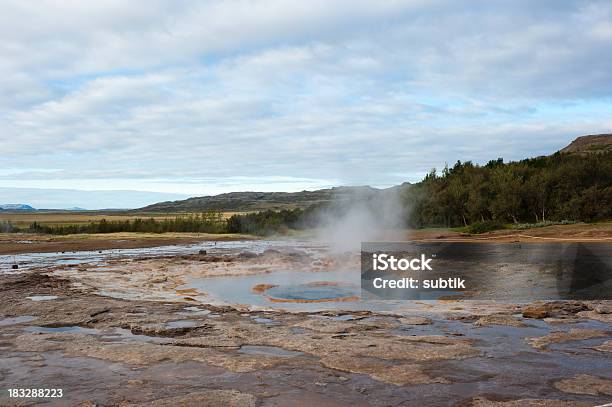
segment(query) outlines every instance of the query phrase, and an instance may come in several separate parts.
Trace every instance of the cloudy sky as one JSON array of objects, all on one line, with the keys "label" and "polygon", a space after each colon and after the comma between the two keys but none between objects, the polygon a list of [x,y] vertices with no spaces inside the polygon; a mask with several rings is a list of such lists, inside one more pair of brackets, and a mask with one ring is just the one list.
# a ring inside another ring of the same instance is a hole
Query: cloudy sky
[{"label": "cloudy sky", "polygon": [[[241,190],[292,191],[340,185],[368,184],[381,187],[420,179],[429,169],[462,159],[481,163],[500,156],[508,160],[552,153],[580,135],[612,131],[612,1],[379,0],[143,1],[5,1],[0,2],[0,203],[24,202],[40,207],[133,207],[160,200]],[[78,191],[108,191],[104,200],[99,193]]]}]

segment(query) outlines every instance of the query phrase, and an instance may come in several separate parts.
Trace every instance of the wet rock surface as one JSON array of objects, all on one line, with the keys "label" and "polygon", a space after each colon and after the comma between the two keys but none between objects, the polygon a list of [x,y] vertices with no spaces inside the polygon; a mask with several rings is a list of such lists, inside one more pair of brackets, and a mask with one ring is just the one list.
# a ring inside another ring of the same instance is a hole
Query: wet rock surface
[{"label": "wet rock surface", "polygon": [[561,331],[553,332],[545,336],[532,338],[528,338],[527,341],[535,348],[540,349],[544,349],[552,344],[573,341],[578,341],[596,338],[609,337],[612,335],[612,331],[607,331],[599,329],[571,329],[568,331]]},{"label": "wet rock surface", "polygon": [[511,315],[497,314],[499,315],[492,315],[484,316],[480,318],[474,322],[474,326],[480,327],[484,326],[497,325],[503,325],[517,327],[523,327],[528,326],[518,319]]},{"label": "wet rock surface", "polygon": [[595,346],[594,349],[604,352],[612,352],[612,341],[608,341],[610,340],[606,341],[600,345],[599,346]]},{"label": "wet rock surface", "polygon": [[612,380],[593,376],[585,374],[569,379],[559,381],[554,384],[555,387],[563,392],[576,394],[603,395],[612,396]]},{"label": "wet rock surface", "polygon": [[533,305],[535,306],[530,306],[525,308],[523,311],[522,316],[525,318],[529,318],[540,319],[545,318],[549,316],[549,308],[544,305]]},{"label": "wet rock surface", "polygon": [[236,390],[211,390],[204,392],[191,394],[160,399],[143,403],[121,403],[119,407],[163,407],[167,406],[186,407],[194,406],[207,407],[256,407],[256,399],[253,395],[242,393]]},{"label": "wet rock surface", "polygon": [[587,407],[593,404],[586,402],[580,402],[564,400],[544,399],[522,399],[506,401],[501,401],[489,400],[485,398],[475,398],[469,406],[474,407]]},{"label": "wet rock surface", "polygon": [[[49,405],[179,405],[227,406],[321,405],[496,406],[572,406],[601,404],[609,400],[612,375],[610,309],[608,302],[553,302],[524,305],[449,301],[406,304],[406,308],[387,313],[358,311],[284,312],[276,310],[254,310],[244,306],[222,306],[208,304],[205,293],[177,289],[189,273],[204,269],[213,276],[270,271],[277,261],[297,267],[310,267],[311,259],[301,254],[273,251],[232,255],[221,259],[208,254],[114,264],[112,270],[80,271],[69,268],[0,275],[0,352],[0,388],[64,388],[64,400],[46,400]],[[100,295],[104,288],[125,292],[125,297]],[[57,296],[53,301],[31,301],[27,296]],[[334,266],[320,261],[319,269]],[[0,399],[0,406],[11,400]]]}]

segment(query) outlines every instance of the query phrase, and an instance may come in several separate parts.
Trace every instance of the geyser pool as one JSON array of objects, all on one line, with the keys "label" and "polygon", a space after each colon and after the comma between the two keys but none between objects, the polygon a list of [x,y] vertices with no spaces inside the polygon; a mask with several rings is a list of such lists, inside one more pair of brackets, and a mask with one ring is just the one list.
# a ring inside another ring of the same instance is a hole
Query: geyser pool
[{"label": "geyser pool", "polygon": [[328,282],[310,282],[312,283],[274,286],[266,290],[263,294],[268,300],[275,302],[316,302],[339,301],[355,301],[359,300],[359,287],[347,284]]},{"label": "geyser pool", "polygon": [[[354,300],[350,296],[360,296],[360,277],[359,270],[339,270],[327,272],[287,271],[250,275],[192,278],[187,279],[187,283],[176,288],[194,288],[201,292],[206,294],[206,302],[215,305],[238,305],[250,308],[263,310],[268,309],[291,311],[303,311],[312,312],[330,310],[396,312],[403,310],[418,308],[415,303],[404,301],[372,301],[367,292],[361,293],[361,297]],[[286,297],[291,295],[299,298],[306,295],[307,301],[287,301]],[[277,294],[282,301],[271,301],[265,294]],[[258,290],[252,289],[259,285],[267,285],[266,289]],[[348,298],[351,300],[338,300],[338,298]],[[316,298],[325,299],[317,302]],[[269,292],[274,286],[278,288]]]}]

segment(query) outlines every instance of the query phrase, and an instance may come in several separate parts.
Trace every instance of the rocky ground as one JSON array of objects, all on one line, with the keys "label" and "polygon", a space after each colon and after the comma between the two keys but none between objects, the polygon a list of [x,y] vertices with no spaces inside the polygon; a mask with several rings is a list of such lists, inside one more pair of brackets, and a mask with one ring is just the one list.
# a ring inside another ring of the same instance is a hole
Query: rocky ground
[{"label": "rocky ground", "polygon": [[[544,302],[524,305],[446,301],[435,303],[420,303],[419,307],[394,313],[324,311],[308,312],[255,311],[240,307],[207,305],[206,294],[179,289],[186,277],[206,271],[212,275],[266,271],[275,264],[297,268],[304,266],[304,259],[297,255],[271,251],[261,254],[242,254],[231,257],[231,261],[213,256],[181,256],[121,262],[97,270],[79,266],[63,266],[52,269],[31,270],[20,274],[0,274],[0,405],[35,405],[132,406],[136,405],[259,406],[313,405],[328,406],[595,406],[612,400],[612,304],[608,302]],[[8,388],[63,388],[63,399],[9,399]],[[111,290],[122,285],[129,288],[121,298],[100,295],[101,290]],[[315,265],[321,272],[336,265],[318,260]],[[154,296],[138,296],[136,292],[155,292]]]}]

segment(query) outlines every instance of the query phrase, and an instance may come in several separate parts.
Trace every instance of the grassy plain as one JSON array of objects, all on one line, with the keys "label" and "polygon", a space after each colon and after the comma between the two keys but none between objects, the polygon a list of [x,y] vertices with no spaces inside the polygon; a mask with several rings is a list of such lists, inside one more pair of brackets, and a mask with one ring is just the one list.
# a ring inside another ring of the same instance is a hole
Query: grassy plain
[{"label": "grassy plain", "polygon": [[[100,250],[120,248],[152,247],[173,244],[186,244],[204,241],[248,239],[257,238],[250,235],[227,234],[187,233],[170,232],[166,233],[123,233],[53,235],[22,233],[0,233],[0,254],[89,250]],[[437,241],[441,240],[456,241],[506,242],[580,241],[612,242],[612,222],[600,222],[598,223],[578,223],[566,225],[555,225],[525,229],[508,228],[475,235],[471,235],[465,232],[465,228],[430,228],[414,230],[405,229],[384,232],[384,240],[398,240]],[[158,220],[189,215],[185,213],[107,212],[90,211],[86,212],[51,211],[47,212],[0,212],[0,221],[10,221],[14,226],[25,228],[34,221],[44,225],[65,225],[84,224],[102,220],[123,220],[139,218],[154,218]],[[289,231],[283,238],[321,238],[320,234],[315,230]],[[223,214],[226,218],[235,213],[227,212]]]},{"label": "grassy plain", "polygon": [[[115,211],[83,211],[79,212],[61,211],[11,212],[0,212],[0,222],[7,221],[11,222],[15,227],[22,228],[27,227],[34,222],[36,222],[44,226],[57,226],[80,225],[94,222],[98,222],[103,219],[110,221],[118,221],[129,220],[139,218],[153,218],[157,220],[172,219],[181,216],[187,216],[191,213],[158,213]],[[241,212],[222,212],[224,219]]]}]

